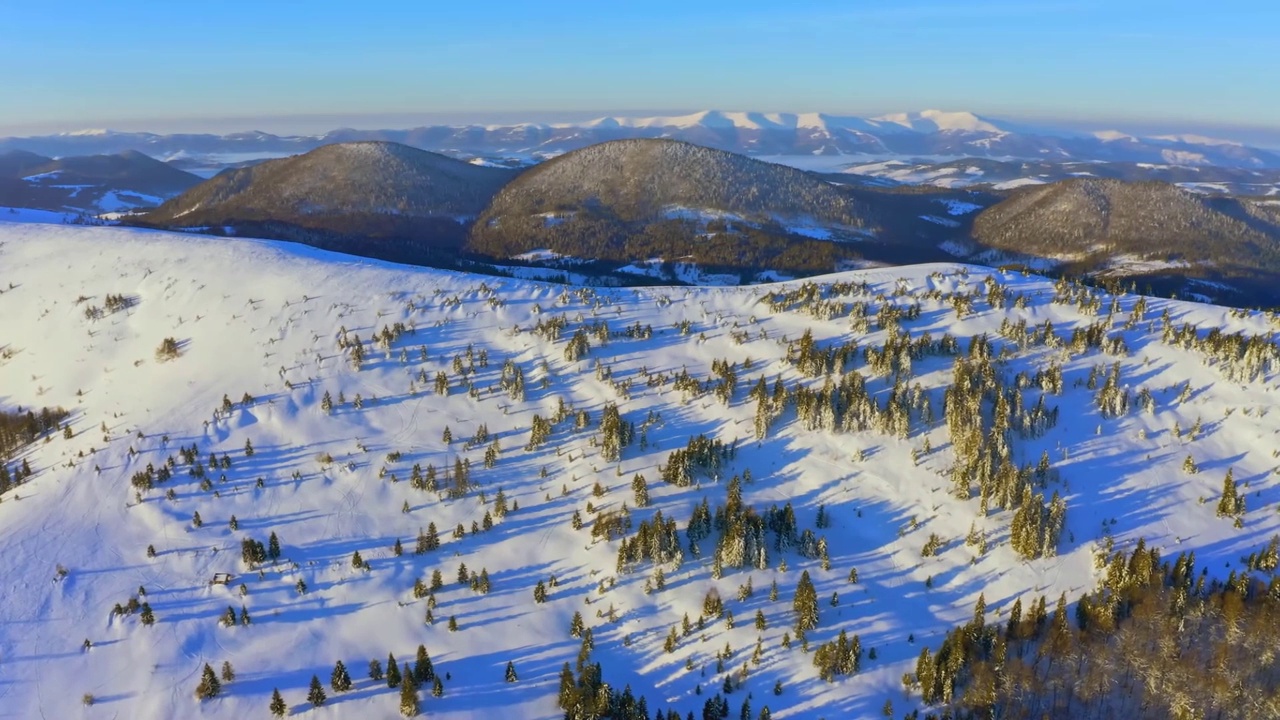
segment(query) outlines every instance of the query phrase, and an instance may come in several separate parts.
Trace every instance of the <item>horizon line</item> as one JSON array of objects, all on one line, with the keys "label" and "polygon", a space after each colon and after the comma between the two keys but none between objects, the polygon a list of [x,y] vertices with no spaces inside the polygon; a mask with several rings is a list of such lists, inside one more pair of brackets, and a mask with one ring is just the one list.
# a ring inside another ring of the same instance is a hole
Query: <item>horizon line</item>
[{"label": "horizon line", "polygon": [[1220,139],[1261,147],[1280,147],[1280,126],[1182,118],[1131,117],[1127,118],[1078,117],[1040,113],[990,113],[932,108],[893,111],[751,110],[634,108],[624,109],[394,111],[351,113],[298,113],[256,116],[252,115],[159,117],[112,120],[73,126],[65,122],[44,122],[0,125],[0,139],[17,139],[113,133],[169,135],[198,134],[221,136],[258,132],[279,137],[317,137],[343,130],[372,131],[399,131],[436,126],[466,127],[470,126],[501,127],[524,125],[572,126],[606,118],[645,119],[663,117],[677,118],[709,113],[760,115],[821,115],[838,118],[878,119],[893,115],[927,113],[969,114],[982,119],[1041,125],[1037,130],[1089,132],[1116,131],[1147,137],[1162,135],[1220,133]]}]

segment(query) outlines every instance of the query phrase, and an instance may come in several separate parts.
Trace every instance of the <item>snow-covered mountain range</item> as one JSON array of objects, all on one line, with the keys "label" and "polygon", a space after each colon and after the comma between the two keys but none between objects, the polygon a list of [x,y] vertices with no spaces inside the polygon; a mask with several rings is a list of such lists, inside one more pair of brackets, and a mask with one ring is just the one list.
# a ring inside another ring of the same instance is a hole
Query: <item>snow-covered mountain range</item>
[{"label": "snow-covered mountain range", "polygon": [[650,137],[679,139],[732,151],[765,155],[868,155],[1017,158],[1051,161],[1118,161],[1261,168],[1280,167],[1280,153],[1191,134],[1170,134],[1143,138],[1102,128],[1095,132],[1069,132],[989,118],[962,111],[928,110],[866,118],[818,113],[774,113],[705,111],[678,116],[638,117],[610,116],[582,122],[487,125],[431,125],[403,130],[365,130],[339,129],[319,136],[279,136],[256,131],[225,135],[128,133],[97,130],[33,137],[0,139],[0,150],[18,149],[58,156],[138,150],[159,158],[177,161],[193,169],[245,159],[295,154],[329,143],[362,140],[398,141],[421,149],[513,157],[536,157],[559,153],[607,140]]},{"label": "snow-covered mountain range", "polygon": [[[600,697],[599,680],[575,686],[597,663],[614,699],[644,696],[649,711],[699,715],[716,697],[749,718],[899,717],[923,704],[910,682],[923,650],[975,616],[1000,627],[1041,596],[1073,603],[1114,571],[1109,552],[1160,547],[1166,559],[1191,549],[1210,582],[1245,572],[1244,558],[1280,531],[1277,315],[1102,291],[1015,272],[955,264],[886,268],[758,287],[588,289],[385,264],[283,243],[131,229],[0,224],[0,411],[63,407],[70,415],[3,462],[10,481],[0,497],[0,717],[269,718],[273,690],[300,718],[400,717],[406,696],[429,718],[586,718],[580,704]],[[419,645],[432,662],[420,686],[387,687],[387,656],[422,670]],[[1273,700],[1230,706],[1222,717],[1270,716]],[[858,642],[857,662],[845,667],[845,637]],[[1276,564],[1248,562],[1262,585]]]}]

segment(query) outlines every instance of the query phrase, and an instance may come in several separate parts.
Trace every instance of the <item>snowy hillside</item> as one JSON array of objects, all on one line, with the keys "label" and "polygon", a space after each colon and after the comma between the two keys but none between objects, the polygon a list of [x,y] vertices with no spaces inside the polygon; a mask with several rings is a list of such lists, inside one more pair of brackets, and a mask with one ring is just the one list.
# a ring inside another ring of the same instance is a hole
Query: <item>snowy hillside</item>
[{"label": "snowy hillside", "polygon": [[[751,718],[767,705],[775,718],[877,717],[888,699],[900,715],[920,703],[901,686],[922,648],[970,617],[981,593],[994,623],[1019,599],[1074,597],[1095,587],[1100,549],[1129,549],[1140,537],[1170,554],[1189,549],[1223,577],[1278,531],[1275,318],[1193,303],[1089,293],[1036,277],[949,264],[868,270],[766,287],[588,290],[357,260],[296,245],[135,230],[0,223],[0,410],[60,406],[69,411],[70,438],[56,432],[21,451],[34,475],[0,497],[0,718],[265,718],[274,688],[302,718],[397,718],[402,692],[368,676],[369,661],[413,663],[419,644],[428,650],[443,696],[427,681],[418,693],[424,715],[446,718],[560,718],[561,667],[574,665],[584,641],[569,632],[576,612],[612,690],[645,697],[649,709],[695,714],[729,683],[733,718],[750,692]],[[973,421],[943,407],[954,366],[986,368],[1008,404],[1008,468],[967,467],[975,479],[959,499],[951,467],[979,455]],[[860,670],[824,682],[814,664],[817,649],[844,631],[861,642]],[[1169,323],[1262,337],[1208,359],[1207,343],[1175,338]],[[817,622],[803,651],[792,601],[804,572],[816,586]],[[692,546],[685,527],[703,498],[726,519]],[[227,661],[236,674],[212,700],[194,697],[206,663],[216,671]],[[1229,470],[1246,504],[1238,523],[1215,512]],[[664,529],[634,540],[659,512],[679,527],[672,546]],[[280,555],[249,566],[256,545],[276,534]],[[331,671],[341,659],[354,682],[346,693],[330,688]],[[329,698],[320,708],[306,702],[313,674]],[[1026,518],[1046,507],[1041,535],[1027,539]],[[725,445],[676,454],[700,434]],[[132,597],[152,610],[153,625],[127,609]],[[762,545],[750,533],[762,516],[773,522]],[[440,546],[414,552],[430,523]],[[723,600],[724,618],[705,596],[714,588]]]}]

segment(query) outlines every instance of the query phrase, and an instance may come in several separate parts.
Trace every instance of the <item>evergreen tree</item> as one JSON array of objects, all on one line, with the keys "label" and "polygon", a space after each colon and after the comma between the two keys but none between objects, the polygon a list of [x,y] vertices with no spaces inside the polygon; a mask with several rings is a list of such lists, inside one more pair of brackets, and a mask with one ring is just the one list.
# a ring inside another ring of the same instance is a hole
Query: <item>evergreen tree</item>
[{"label": "evergreen tree", "polygon": [[211,699],[218,696],[221,690],[221,684],[212,667],[207,662],[204,666],[201,679],[196,689],[196,697],[203,700]]},{"label": "evergreen tree", "polygon": [[401,684],[402,680],[397,662],[393,654],[389,654],[386,669],[386,678],[388,687],[395,688]]},{"label": "evergreen tree", "polygon": [[806,569],[802,574],[797,586],[793,602],[793,609],[796,614],[796,630],[799,635],[818,626],[818,603],[816,590]]},{"label": "evergreen tree", "polygon": [[1217,508],[1217,516],[1222,517],[1229,517],[1242,515],[1244,511],[1244,499],[1238,493],[1232,470],[1229,469],[1224,479],[1222,493]]},{"label": "evergreen tree", "polygon": [[369,661],[369,678],[375,682],[383,680],[384,677],[381,663],[379,659],[376,658]]},{"label": "evergreen tree", "polygon": [[323,706],[327,699],[327,697],[317,676],[313,675],[310,684],[309,692],[307,698],[313,707],[319,707]]},{"label": "evergreen tree", "polygon": [[288,712],[288,707],[280,693],[278,688],[274,688],[269,706],[269,710],[273,717],[278,718],[284,718]]},{"label": "evergreen tree", "polygon": [[632,483],[635,505],[638,507],[647,507],[650,503],[650,497],[646,481],[643,475],[637,473],[633,478]]},{"label": "evergreen tree", "polygon": [[408,718],[416,717],[420,712],[417,685],[414,681],[411,673],[406,672],[400,687],[400,712],[403,717]]},{"label": "evergreen tree", "polygon": [[339,659],[336,663],[331,675],[331,687],[334,692],[340,693],[349,691],[352,686],[352,681],[346,668],[343,662]]},{"label": "evergreen tree", "polygon": [[155,617],[151,607],[148,602],[143,602],[141,606],[140,622],[144,625],[149,626],[155,623]]},{"label": "evergreen tree", "polygon": [[518,679],[516,671],[513,662],[509,661],[506,667],[505,676],[505,681],[508,683],[515,683]]},{"label": "evergreen tree", "polygon": [[235,677],[234,669],[230,661],[224,661],[221,670],[221,678],[223,682],[229,683],[234,681]]},{"label": "evergreen tree", "polygon": [[425,646],[420,644],[417,650],[416,658],[413,673],[415,682],[418,686],[424,684],[434,678],[434,670]]},{"label": "evergreen tree", "polygon": [[270,535],[268,544],[267,557],[273,561],[279,559],[281,552],[280,543],[274,530]]},{"label": "evergreen tree", "polygon": [[434,679],[431,695],[436,698],[441,698],[444,694],[444,688],[440,677],[437,675]]}]

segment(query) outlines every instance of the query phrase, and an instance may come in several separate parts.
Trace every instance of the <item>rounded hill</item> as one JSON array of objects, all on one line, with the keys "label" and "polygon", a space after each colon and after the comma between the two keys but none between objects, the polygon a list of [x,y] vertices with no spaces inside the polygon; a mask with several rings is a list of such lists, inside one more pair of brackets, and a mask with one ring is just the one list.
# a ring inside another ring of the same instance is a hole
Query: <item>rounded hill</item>
[{"label": "rounded hill", "polygon": [[1245,200],[1225,197],[1205,197],[1164,182],[1126,182],[1110,179],[1082,178],[1020,189],[1005,200],[981,213],[974,222],[974,238],[991,248],[1076,263],[1112,262],[1123,256],[1174,263],[1182,267],[1199,266],[1229,273],[1280,268],[1280,228]]},{"label": "rounded hill", "polygon": [[505,170],[476,166],[441,155],[390,142],[356,142],[327,145],[302,155],[268,161],[249,167],[226,171],[157,209],[149,218],[150,222],[198,225],[225,225],[245,221],[293,222],[310,216],[357,215],[400,215],[413,217],[476,216],[512,174]]},{"label": "rounded hill", "polygon": [[[468,248],[489,257],[511,257],[545,247],[563,255],[625,263],[656,257],[670,259],[702,254],[702,263],[726,268],[767,267],[770,260],[790,250],[795,270],[809,266],[829,272],[839,252],[817,247],[813,238],[830,238],[833,232],[859,232],[871,224],[866,206],[840,188],[806,172],[715,149],[665,139],[635,139],[606,142],[571,152],[529,169],[501,190],[473,227]],[[815,257],[812,264],[797,255]]]}]

